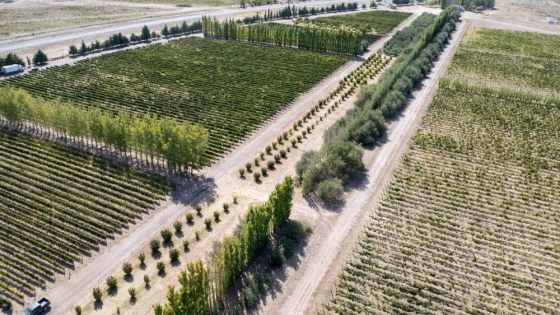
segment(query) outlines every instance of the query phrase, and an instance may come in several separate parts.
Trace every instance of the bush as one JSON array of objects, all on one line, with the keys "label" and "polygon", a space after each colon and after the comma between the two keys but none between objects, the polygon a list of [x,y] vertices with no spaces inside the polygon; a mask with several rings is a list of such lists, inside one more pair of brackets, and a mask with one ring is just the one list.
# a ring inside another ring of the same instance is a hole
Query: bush
[{"label": "bush", "polygon": [[145,254],[142,252],[141,252],[138,257],[138,258],[140,262],[140,264],[144,264],[145,258]]},{"label": "bush", "polygon": [[149,285],[150,284],[150,280],[148,275],[146,273],[143,278],[145,285]]},{"label": "bush", "polygon": [[207,229],[211,228],[212,223],[211,219],[205,219],[204,223]]},{"label": "bush", "polygon": [[223,205],[223,210],[226,211],[229,209],[229,204],[225,203]]},{"label": "bush", "polygon": [[269,145],[267,145],[265,149],[266,153],[269,154],[270,154],[270,153],[272,150],[271,146]]},{"label": "bush", "polygon": [[287,154],[286,150],[280,150],[279,153],[281,158],[285,158]]},{"label": "bush", "polygon": [[189,242],[188,240],[184,240],[183,243],[183,247],[185,250],[189,248]]},{"label": "bush", "polygon": [[256,172],[253,174],[254,180],[258,182],[259,181],[261,177],[261,173],[260,172]]},{"label": "bush", "polygon": [[263,176],[266,176],[268,171],[269,170],[265,167],[261,167],[261,172]]},{"label": "bush", "polygon": [[239,169],[239,171],[240,177],[244,177],[245,171],[245,169]]},{"label": "bush", "polygon": [[302,132],[302,136],[305,138],[307,133],[304,129]]},{"label": "bush", "polygon": [[94,288],[92,294],[93,292],[93,296],[96,301],[101,301],[102,296],[102,292],[100,288],[98,287],[96,288]]},{"label": "bush", "polygon": [[179,257],[179,253],[178,249],[177,249],[174,248],[169,251],[169,257],[171,261],[176,261]]},{"label": "bush", "polygon": [[259,158],[255,158],[254,161],[255,166],[258,166],[259,164]]},{"label": "bush", "polygon": [[218,221],[220,216],[220,213],[216,211],[215,210],[214,215],[215,221]]},{"label": "bush", "polygon": [[75,310],[76,315],[80,315],[82,314],[82,310],[81,306],[77,305],[79,306],[75,306],[74,310]]},{"label": "bush", "polygon": [[237,196],[233,196],[233,203],[236,204],[238,203],[238,197]]},{"label": "bush", "polygon": [[173,226],[176,232],[178,233],[182,231],[183,223],[179,221],[175,221],[173,224]]},{"label": "bush", "polygon": [[165,264],[161,261],[159,261],[156,266],[159,273],[161,273],[165,272]]},{"label": "bush", "polygon": [[195,238],[198,242],[200,239],[200,232],[199,231],[195,231]]},{"label": "bush", "polygon": [[155,239],[150,242],[150,248],[152,251],[153,252],[158,252],[160,248],[161,244],[159,240]]},{"label": "bush", "polygon": [[132,264],[128,263],[124,263],[122,268],[123,272],[127,275],[131,275],[129,274],[131,273],[133,269]]},{"label": "bush", "polygon": [[279,154],[275,154],[274,157],[274,159],[276,163],[280,163],[281,159],[281,156]]},{"label": "bush", "polygon": [[328,179],[318,184],[317,189],[317,193],[320,199],[328,203],[337,201],[341,199],[343,195],[343,187],[341,181],[338,179]]},{"label": "bush", "polygon": [[274,150],[275,149],[276,151],[277,147],[277,142],[272,142],[272,146]]},{"label": "bush", "polygon": [[136,296],[136,289],[134,288],[129,288],[128,291],[129,294],[132,299],[134,299]]},{"label": "bush", "polygon": [[282,144],[283,142],[283,137],[284,136],[281,135],[277,136],[277,142],[278,144]]},{"label": "bush", "polygon": [[246,163],[246,169],[249,173],[250,172],[252,168],[252,164],[250,163]]},{"label": "bush", "polygon": [[264,160],[265,153],[263,152],[261,152],[260,155],[261,160]]},{"label": "bush", "polygon": [[318,151],[309,150],[308,151],[304,151],[300,159],[296,164],[295,169],[296,167],[296,173],[299,179],[301,180],[304,172],[307,168],[317,163],[318,157]]},{"label": "bush", "polygon": [[249,287],[246,287],[241,293],[243,305],[247,308],[251,308],[257,305],[258,299],[256,292],[254,292],[253,288]]},{"label": "bush", "polygon": [[277,268],[284,264],[284,263],[286,259],[284,255],[284,248],[283,244],[279,244],[273,248],[272,252],[269,257],[269,265],[273,268]]},{"label": "bush", "polygon": [[288,136],[289,136],[288,132],[283,132],[282,136],[284,140],[288,140]]},{"label": "bush", "polygon": [[296,139],[297,137],[297,142],[301,142],[302,138],[302,136],[301,135],[297,135]]},{"label": "bush", "polygon": [[171,241],[173,234],[169,229],[165,229],[161,231],[160,234],[164,242],[168,242]]},{"label": "bush", "polygon": [[195,208],[195,209],[198,215],[199,213],[200,215],[201,209],[202,211],[202,206],[199,204],[197,204]]},{"label": "bush", "polygon": [[117,279],[115,277],[111,276],[106,279],[106,285],[107,285],[109,289],[113,289],[117,287]]},{"label": "bush", "polygon": [[188,223],[193,222],[194,218],[194,214],[191,212],[190,212],[186,214],[186,220]]},{"label": "bush", "polygon": [[292,139],[291,142],[292,146],[295,147],[297,142],[295,139]]},{"label": "bush", "polygon": [[273,169],[275,166],[275,162],[273,161],[268,161],[267,164],[268,169]]}]

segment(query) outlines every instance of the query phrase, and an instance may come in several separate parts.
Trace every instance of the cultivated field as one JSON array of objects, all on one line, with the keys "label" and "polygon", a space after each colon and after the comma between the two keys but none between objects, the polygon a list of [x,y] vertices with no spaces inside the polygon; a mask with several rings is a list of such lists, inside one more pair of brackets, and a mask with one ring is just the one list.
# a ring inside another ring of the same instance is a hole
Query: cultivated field
[{"label": "cultivated field", "polygon": [[72,149],[5,129],[0,129],[0,179],[0,215],[2,223],[0,227],[0,288],[0,295],[18,303],[26,296],[33,296],[36,287],[52,283],[58,274],[64,274],[67,267],[73,268],[74,262],[84,255],[88,255],[92,249],[96,250],[117,232],[135,220],[140,213],[149,209],[161,196],[171,189],[170,184],[158,177],[134,171],[127,167],[112,164],[108,161],[76,149]]},{"label": "cultivated field", "polygon": [[[461,314],[557,314],[560,306],[560,277],[556,267],[560,263],[559,230],[557,222],[560,218],[560,146],[558,142],[560,110],[555,106],[515,99],[516,94],[496,96],[479,94],[441,86],[400,164],[384,199],[377,207],[339,277],[338,283],[319,312],[345,314],[375,313],[380,314],[410,313],[427,314],[440,313]],[[475,45],[467,36],[463,45],[484,46],[497,32],[479,36]],[[507,32],[502,34],[526,43],[536,34]],[[543,47],[538,53],[549,56],[555,53],[553,48]],[[535,83],[517,87],[529,92]],[[502,46],[494,49],[507,49],[508,41],[501,40]]]},{"label": "cultivated field", "polygon": [[560,37],[555,35],[517,32],[502,30],[482,28],[470,28],[465,36],[448,73],[448,77],[452,79],[460,79],[470,83],[482,84],[490,86],[517,89],[529,88],[536,93],[556,96],[560,96],[560,64],[558,60],[560,56]]},{"label": "cultivated field", "polygon": [[12,85],[26,90],[34,95],[50,99],[58,97],[84,107],[96,107],[113,112],[126,111],[138,114],[151,113],[164,117],[201,125],[210,131],[209,157],[215,157],[249,134],[253,129],[264,122],[347,61],[347,57],[249,44],[194,38],[187,38],[164,44],[152,45],[138,49],[123,51],[79,62],[75,65],[58,67],[28,75],[2,81],[1,85]]},{"label": "cultivated field", "polygon": [[329,16],[331,17],[320,17],[315,19],[311,19],[307,22],[317,25],[324,26],[339,27],[343,26],[357,29],[361,31],[383,36],[390,32],[392,30],[411,15],[411,13],[386,11],[377,11],[363,12],[352,14]]}]

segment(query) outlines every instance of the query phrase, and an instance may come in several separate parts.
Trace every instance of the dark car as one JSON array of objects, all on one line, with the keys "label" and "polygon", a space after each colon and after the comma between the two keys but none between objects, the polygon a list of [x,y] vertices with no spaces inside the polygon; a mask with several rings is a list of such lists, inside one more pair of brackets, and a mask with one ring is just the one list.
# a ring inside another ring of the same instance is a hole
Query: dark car
[{"label": "dark car", "polygon": [[39,68],[37,67],[32,67],[34,68],[30,68],[28,71],[29,73],[34,72],[39,70]]}]

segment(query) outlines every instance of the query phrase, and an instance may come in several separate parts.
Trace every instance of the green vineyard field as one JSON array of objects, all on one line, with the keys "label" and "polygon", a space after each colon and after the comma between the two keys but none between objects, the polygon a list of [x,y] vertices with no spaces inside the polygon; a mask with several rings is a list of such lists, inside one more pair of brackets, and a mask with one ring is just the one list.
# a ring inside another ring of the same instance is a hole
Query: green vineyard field
[{"label": "green vineyard field", "polygon": [[531,89],[533,92],[558,97],[560,93],[560,51],[560,36],[551,35],[480,28],[470,28],[467,33],[458,50],[447,76],[452,79],[461,79],[471,83],[514,89]]},{"label": "green vineyard field", "polygon": [[394,12],[382,10],[383,11],[377,11],[363,12],[352,14],[329,16],[331,17],[322,17],[314,19],[310,19],[309,22],[320,26],[325,26],[338,27],[345,26],[360,30],[366,33],[374,33],[383,36],[390,32],[397,26],[411,15],[411,13],[399,12]]},{"label": "green vineyard field", "polygon": [[66,147],[2,128],[0,132],[0,222],[0,292],[0,296],[19,302],[25,296],[33,296],[34,288],[53,281],[56,274],[63,273],[66,267],[71,266],[81,256],[96,248],[110,236],[151,206],[164,194],[171,189],[171,185],[158,176],[141,173],[126,167],[110,163],[106,160],[80,150]]},{"label": "green vineyard field", "polygon": [[347,61],[346,57],[250,44],[194,38],[188,38],[172,41],[166,44],[156,44],[141,48],[117,52],[78,62],[74,65],[61,66],[27,75],[4,80],[0,85],[12,85],[26,90],[33,95],[51,99],[58,97],[84,107],[97,107],[110,112],[128,111],[139,114],[152,113],[164,117],[201,125],[210,132],[208,157],[215,157],[245,137],[258,126],[270,118]]},{"label": "green vineyard field", "polygon": [[[560,107],[545,102],[520,100],[515,92],[491,95],[473,91],[488,91],[492,89],[471,89],[458,85],[440,87],[400,163],[383,199],[372,213],[351,255],[342,270],[335,288],[322,309],[331,314],[559,314],[560,288],[560,202]],[[501,33],[488,42],[482,34],[473,41],[472,29],[461,44],[461,49],[481,45],[500,53],[514,50],[507,47],[514,40],[525,44],[535,34],[488,31],[492,36]],[[522,49],[520,55],[532,55],[541,60],[559,53],[554,46],[529,51]],[[456,54],[453,61],[455,79],[465,81],[458,69],[464,70],[463,54]],[[488,73],[470,68],[478,80]],[[531,93],[529,86],[522,85],[518,89]],[[503,76],[496,84],[506,84]],[[534,83],[538,89],[544,84]]]}]

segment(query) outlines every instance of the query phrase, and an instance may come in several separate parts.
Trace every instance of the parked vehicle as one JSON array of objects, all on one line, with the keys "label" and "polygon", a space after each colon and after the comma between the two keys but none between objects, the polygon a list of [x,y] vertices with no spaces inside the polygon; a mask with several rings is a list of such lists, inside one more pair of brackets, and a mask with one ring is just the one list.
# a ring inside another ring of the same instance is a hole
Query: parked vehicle
[{"label": "parked vehicle", "polygon": [[47,309],[50,305],[50,301],[45,298],[43,298],[29,306],[21,315],[36,315],[40,314]]},{"label": "parked vehicle", "polygon": [[29,73],[34,72],[39,70],[39,68],[37,67],[33,67],[28,70]]},{"label": "parked vehicle", "polygon": [[9,74],[21,72],[25,70],[26,69],[22,66],[18,64],[14,64],[12,65],[3,66],[2,69],[2,73],[7,74]]}]

